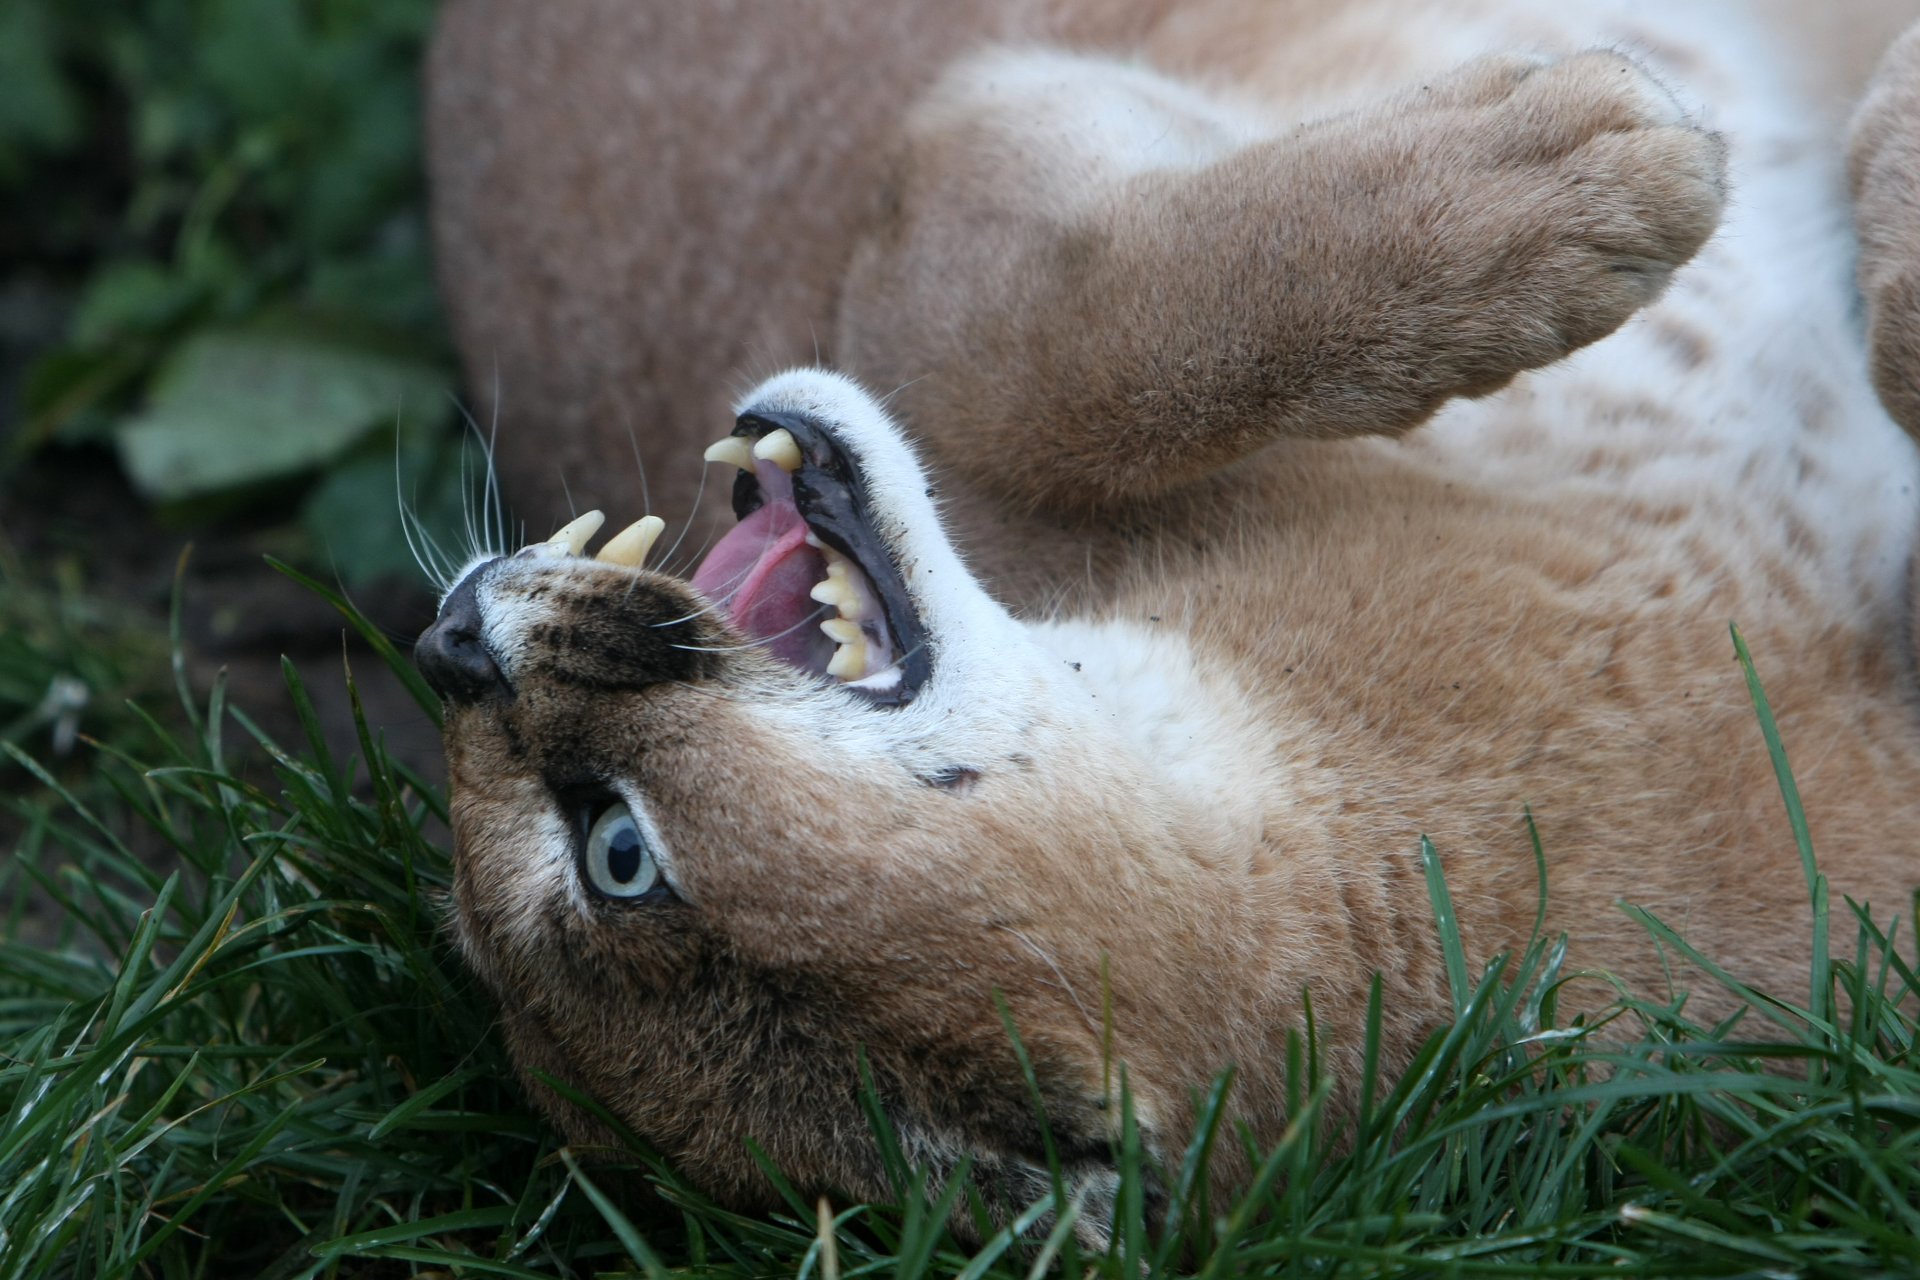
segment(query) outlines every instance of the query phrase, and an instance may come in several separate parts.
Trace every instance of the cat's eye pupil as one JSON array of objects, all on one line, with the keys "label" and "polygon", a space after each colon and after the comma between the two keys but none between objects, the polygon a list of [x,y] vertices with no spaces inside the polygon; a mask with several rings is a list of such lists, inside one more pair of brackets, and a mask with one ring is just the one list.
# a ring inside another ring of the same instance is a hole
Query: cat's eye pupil
[{"label": "cat's eye pupil", "polygon": [[610,835],[608,843],[608,872],[612,879],[621,884],[630,883],[640,871],[643,853],[638,832],[631,824],[620,826]]},{"label": "cat's eye pupil", "polygon": [[587,828],[580,851],[580,871],[588,886],[603,896],[616,899],[639,900],[654,896],[663,876],[656,861],[659,838],[648,823],[644,810],[630,807],[625,801],[605,805]]}]

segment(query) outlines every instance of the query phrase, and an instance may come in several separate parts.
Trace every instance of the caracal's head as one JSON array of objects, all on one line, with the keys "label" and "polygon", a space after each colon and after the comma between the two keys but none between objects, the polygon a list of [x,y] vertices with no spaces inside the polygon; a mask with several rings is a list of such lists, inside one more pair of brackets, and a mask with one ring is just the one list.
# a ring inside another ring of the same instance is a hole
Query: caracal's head
[{"label": "caracal's head", "polygon": [[775,378],[745,399],[735,432],[708,456],[738,464],[737,524],[687,582],[643,569],[645,528],[586,558],[580,530],[470,569],[418,645],[419,666],[444,697],[456,852],[455,925],[466,955],[501,998],[510,1047],[544,1105],[577,1142],[605,1131],[538,1079],[549,1075],[594,1098],[707,1187],[738,1202],[769,1195],[744,1140],[755,1139],[797,1183],[869,1197],[886,1193],[883,1167],[861,1108],[863,1053],[879,1100],[909,1157],[945,1170],[966,1154],[990,1203],[1021,1208],[1051,1185],[1033,1098],[999,1008],[1018,1025],[1068,1178],[1097,1186],[1108,1177],[1118,1084],[1108,1065],[1126,1054],[1145,1121],[1181,1108],[1194,1081],[1150,1060],[1165,1020],[1211,1000],[1194,969],[1207,925],[1181,885],[1158,870],[1187,827],[1138,753],[1110,745],[1087,677],[983,592],[944,537],[922,468],[877,405],[844,378],[808,371]]}]

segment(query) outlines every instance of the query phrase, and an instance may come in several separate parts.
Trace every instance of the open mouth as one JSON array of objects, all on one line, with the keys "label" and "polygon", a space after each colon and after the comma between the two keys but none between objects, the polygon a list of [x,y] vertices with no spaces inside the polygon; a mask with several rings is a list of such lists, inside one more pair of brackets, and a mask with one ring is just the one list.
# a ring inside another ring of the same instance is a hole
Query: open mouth
[{"label": "open mouth", "polygon": [[706,459],[739,467],[731,499],[739,523],[714,546],[692,575],[691,584],[718,604],[737,628],[762,643],[776,657],[810,674],[840,682],[884,705],[909,702],[931,669],[922,627],[890,551],[873,527],[864,478],[856,462],[828,433],[805,418],[783,414],[742,414],[732,434],[709,448]]}]

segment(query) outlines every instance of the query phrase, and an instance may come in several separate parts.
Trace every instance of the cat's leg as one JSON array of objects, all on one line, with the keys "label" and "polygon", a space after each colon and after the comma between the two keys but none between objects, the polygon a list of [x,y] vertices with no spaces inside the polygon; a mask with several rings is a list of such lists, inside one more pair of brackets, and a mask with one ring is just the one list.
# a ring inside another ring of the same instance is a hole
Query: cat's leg
[{"label": "cat's leg", "polygon": [[1859,282],[1866,301],[1870,371],[1877,390],[1889,413],[1910,433],[1920,437],[1920,25],[1896,41],[1881,64],[1853,121],[1850,140],[1850,167],[1860,245]]},{"label": "cat's leg", "polygon": [[1086,507],[1171,488],[1211,472],[1281,436],[1328,438],[1410,430],[1452,396],[1485,394],[1610,332],[1657,294],[1714,229],[1723,203],[1723,147],[1631,61],[1601,52],[1557,62],[1486,58],[1380,107],[1266,136],[1178,82],[1106,60],[1006,51],[957,67],[908,121],[889,208],[856,255],[843,297],[839,353],[849,368],[882,392],[900,387],[896,406],[937,459],[1025,505]]}]

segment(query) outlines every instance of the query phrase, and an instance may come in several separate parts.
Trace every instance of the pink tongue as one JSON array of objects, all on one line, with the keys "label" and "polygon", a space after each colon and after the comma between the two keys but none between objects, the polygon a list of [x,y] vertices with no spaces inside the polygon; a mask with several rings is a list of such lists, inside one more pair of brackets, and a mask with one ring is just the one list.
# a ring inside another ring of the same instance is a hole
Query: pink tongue
[{"label": "pink tongue", "polygon": [[692,577],[692,586],[723,605],[735,625],[750,635],[767,641],[774,655],[796,665],[825,667],[819,651],[832,646],[809,620],[822,609],[810,596],[811,588],[825,577],[825,559],[805,542],[807,528],[789,501],[770,501],[744,519],[714,546]]}]

